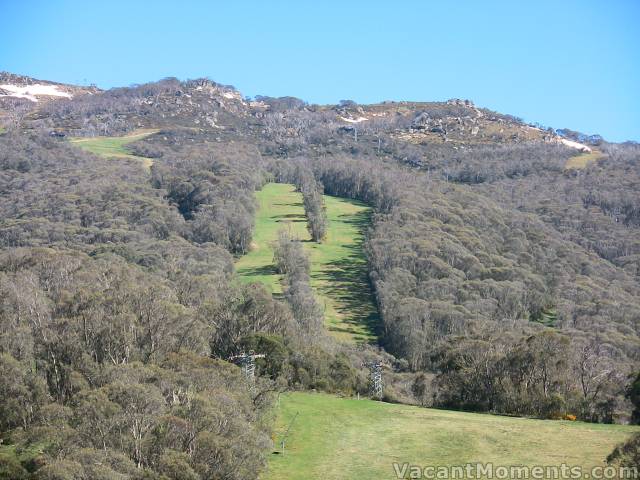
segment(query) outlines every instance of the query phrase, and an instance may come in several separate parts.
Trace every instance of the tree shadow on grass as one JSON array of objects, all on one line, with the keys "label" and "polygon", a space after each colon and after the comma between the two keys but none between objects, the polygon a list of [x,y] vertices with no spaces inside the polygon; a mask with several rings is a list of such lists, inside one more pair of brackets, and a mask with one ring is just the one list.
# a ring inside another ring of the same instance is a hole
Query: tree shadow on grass
[{"label": "tree shadow on grass", "polygon": [[359,232],[362,233],[370,226],[372,213],[370,210],[363,210],[353,214],[342,214],[338,216],[341,222],[345,224],[350,225],[356,226]]},{"label": "tree shadow on grass", "polygon": [[[351,334],[356,341],[366,341],[373,337],[379,337],[381,330],[380,316],[376,305],[372,286],[369,278],[367,265],[363,251],[364,237],[360,236],[353,244],[339,246],[348,253],[339,260],[324,264],[322,268],[312,274],[313,279],[321,283],[317,287],[319,293],[334,300],[334,304],[340,325],[329,325],[331,331]],[[341,222],[357,226],[360,233],[370,224],[371,211],[366,210],[353,214],[339,216]]]},{"label": "tree shadow on grass", "polygon": [[256,267],[245,267],[240,270],[241,275],[246,276],[258,276],[277,275],[278,273],[274,264],[267,265]]},{"label": "tree shadow on grass", "polygon": [[270,218],[272,218],[278,220],[276,221],[281,221],[278,219],[302,219],[306,221],[306,217],[305,215],[297,214],[282,214],[280,215],[275,215]]},{"label": "tree shadow on grass", "polygon": [[331,325],[330,330],[345,330],[354,335],[362,335],[364,330],[370,337],[377,337],[380,333],[380,316],[376,305],[366,269],[366,263],[359,261],[346,262],[342,261],[327,264],[322,270],[314,275],[315,279],[322,280],[322,284],[317,286],[319,293],[334,300],[334,306],[341,326]]},{"label": "tree shadow on grass", "polygon": [[303,203],[299,202],[290,202],[288,203],[273,203],[274,206],[279,206],[298,207],[302,207],[304,206]]}]

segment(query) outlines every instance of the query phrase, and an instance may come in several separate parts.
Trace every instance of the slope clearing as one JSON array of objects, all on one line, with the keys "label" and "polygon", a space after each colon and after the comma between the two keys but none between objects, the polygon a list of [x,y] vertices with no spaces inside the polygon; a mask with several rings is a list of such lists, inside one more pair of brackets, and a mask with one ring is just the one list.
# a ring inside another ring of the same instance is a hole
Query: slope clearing
[{"label": "slope clearing", "polygon": [[285,228],[302,241],[310,255],[312,267],[312,285],[319,299],[325,307],[325,320],[328,330],[338,338],[346,341],[367,342],[375,339],[375,326],[377,322],[377,314],[367,276],[366,263],[362,248],[364,231],[369,223],[371,211],[369,207],[357,201],[324,195],[328,220],[327,239],[321,244],[311,242],[306,227],[306,219],[301,196],[292,185],[269,183],[256,195],[259,205],[251,251],[237,261],[236,270],[245,281],[259,281],[268,286],[275,295],[282,293],[281,278],[274,269],[272,243],[277,239],[278,230]]},{"label": "slope clearing", "polygon": [[[281,397],[274,441],[277,445],[269,460],[269,471],[264,478],[269,480],[396,479],[393,462],[438,466],[457,465],[478,462],[491,462],[495,465],[567,465],[587,468],[603,465],[603,461],[618,443],[623,441],[639,427],[528,419],[430,409],[362,400],[336,398],[325,394],[293,393]],[[280,443],[284,433],[291,424],[283,456],[280,451]],[[290,424],[297,412],[296,420]]]},{"label": "slope clearing", "polygon": [[575,156],[569,158],[565,164],[565,169],[580,169],[584,168],[591,163],[595,162],[599,160],[605,156],[601,152],[597,150],[592,150],[594,151],[581,153]]},{"label": "slope clearing", "polygon": [[70,142],[79,147],[94,154],[107,157],[127,158],[141,161],[146,168],[150,168],[153,162],[152,159],[135,155],[126,149],[126,145],[151,135],[160,131],[156,129],[139,129],[127,135],[116,137],[108,137],[104,136],[92,137],[74,137],[70,139]]}]

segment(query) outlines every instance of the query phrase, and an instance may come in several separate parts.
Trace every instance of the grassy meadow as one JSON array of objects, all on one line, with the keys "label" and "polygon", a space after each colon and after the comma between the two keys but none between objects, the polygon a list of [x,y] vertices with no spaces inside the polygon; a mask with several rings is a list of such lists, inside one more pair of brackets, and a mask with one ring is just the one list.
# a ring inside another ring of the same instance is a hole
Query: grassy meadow
[{"label": "grassy meadow", "polygon": [[108,137],[104,136],[92,137],[74,137],[70,139],[70,142],[79,147],[94,154],[107,157],[127,158],[141,161],[146,168],[150,168],[153,162],[151,159],[134,155],[126,149],[126,145],[133,142],[144,138],[158,132],[158,129],[139,129],[127,135],[116,137]]},{"label": "grassy meadow", "polygon": [[[363,400],[349,399],[314,393],[292,393],[281,396],[276,424],[275,446],[269,460],[269,472],[263,477],[269,480],[285,480],[390,479],[397,478],[392,465],[396,462],[423,466],[442,466],[481,462],[492,462],[496,465],[568,465],[586,468],[604,465],[604,460],[617,444],[623,441],[633,432],[639,431],[638,427],[529,419],[431,409]],[[283,455],[280,450],[283,434],[291,424]]]},{"label": "grassy meadow", "polygon": [[310,256],[312,267],[311,282],[320,302],[325,306],[325,321],[328,330],[338,338],[345,341],[366,342],[374,340],[377,314],[367,276],[366,263],[362,249],[364,231],[368,226],[371,212],[370,208],[360,202],[325,195],[328,223],[328,232],[325,241],[320,244],[312,242],[306,228],[306,220],[301,194],[295,191],[294,185],[270,183],[256,194],[259,206],[251,251],[236,262],[236,269],[244,281],[258,281],[264,283],[277,295],[282,292],[281,276],[276,273],[273,263],[273,244],[280,229],[285,229],[302,241]]}]

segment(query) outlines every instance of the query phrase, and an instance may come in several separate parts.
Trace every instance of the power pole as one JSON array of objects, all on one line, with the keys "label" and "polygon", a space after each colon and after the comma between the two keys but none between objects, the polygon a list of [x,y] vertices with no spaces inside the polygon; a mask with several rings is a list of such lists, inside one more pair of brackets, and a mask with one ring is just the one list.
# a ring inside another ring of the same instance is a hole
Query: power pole
[{"label": "power pole", "polygon": [[255,382],[255,358],[264,358],[267,356],[264,354],[257,354],[253,351],[248,352],[242,352],[238,355],[231,356],[229,360],[239,364],[241,367],[245,375],[245,377],[251,389],[253,389]]},{"label": "power pole", "polygon": [[370,388],[371,396],[375,398],[382,399],[384,384],[383,386],[382,370],[383,366],[382,362],[378,361],[376,362],[364,363],[363,366],[369,367],[370,373]]},{"label": "power pole", "polygon": [[282,438],[281,443],[281,453],[284,457],[285,450],[285,446],[286,440],[292,427],[294,422],[299,414],[299,412],[296,412],[295,416],[294,416]]}]

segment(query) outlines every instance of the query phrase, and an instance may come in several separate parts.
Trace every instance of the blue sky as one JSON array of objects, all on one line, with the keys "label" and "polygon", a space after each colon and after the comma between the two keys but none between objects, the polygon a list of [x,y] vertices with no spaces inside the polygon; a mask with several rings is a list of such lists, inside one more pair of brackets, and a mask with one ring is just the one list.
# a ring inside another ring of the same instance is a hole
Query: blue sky
[{"label": "blue sky", "polygon": [[556,128],[567,127],[589,133],[599,133],[611,141],[640,140],[640,0],[580,1],[385,1],[188,1],[61,1],[0,0],[3,25],[0,31],[0,70],[68,83],[94,83],[103,88],[141,83],[171,76],[183,79],[205,76],[236,87],[245,95],[296,96],[313,103],[335,103],[344,98],[367,104],[384,100],[443,100],[454,97],[471,99],[479,105]]}]

